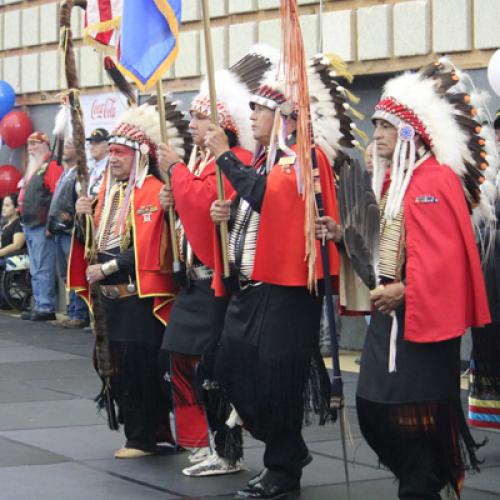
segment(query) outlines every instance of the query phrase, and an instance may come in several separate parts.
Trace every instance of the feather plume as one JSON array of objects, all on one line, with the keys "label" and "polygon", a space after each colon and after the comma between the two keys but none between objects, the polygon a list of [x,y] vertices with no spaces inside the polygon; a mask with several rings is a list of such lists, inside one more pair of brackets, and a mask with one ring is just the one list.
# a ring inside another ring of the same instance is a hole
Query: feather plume
[{"label": "feather plume", "polygon": [[106,56],[104,59],[104,66],[105,70],[109,77],[119,90],[127,99],[129,106],[137,106],[137,101],[136,94],[131,84],[127,81],[118,68],[110,56]]},{"label": "feather plume", "polygon": [[366,286],[370,289],[374,289],[377,285],[377,269],[379,245],[380,212],[377,200],[371,186],[371,177],[364,167],[356,160],[351,160],[350,162],[346,161],[341,167],[340,174],[339,197],[338,196],[340,222],[344,228],[344,243],[354,269]]}]

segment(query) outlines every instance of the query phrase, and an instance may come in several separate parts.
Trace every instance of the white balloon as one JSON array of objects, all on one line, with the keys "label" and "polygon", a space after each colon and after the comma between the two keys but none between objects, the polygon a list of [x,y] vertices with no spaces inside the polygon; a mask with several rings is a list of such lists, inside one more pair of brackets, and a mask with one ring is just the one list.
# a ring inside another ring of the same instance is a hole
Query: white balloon
[{"label": "white balloon", "polygon": [[500,97],[500,49],[498,49],[493,55],[490,60],[488,67],[488,80],[491,87],[496,94]]}]

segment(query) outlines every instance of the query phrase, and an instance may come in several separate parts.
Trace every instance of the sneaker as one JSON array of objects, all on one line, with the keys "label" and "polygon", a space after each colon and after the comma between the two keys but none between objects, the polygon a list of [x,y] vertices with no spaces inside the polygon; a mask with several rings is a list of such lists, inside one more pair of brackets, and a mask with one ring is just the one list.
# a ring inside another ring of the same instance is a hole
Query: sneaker
[{"label": "sneaker", "polygon": [[191,452],[188,458],[189,461],[194,464],[201,462],[207,459],[210,455],[210,451],[209,447],[202,447],[198,448],[194,448],[190,450]]},{"label": "sneaker", "polygon": [[187,476],[194,477],[203,477],[207,476],[231,474],[239,472],[244,469],[239,462],[233,465],[228,460],[218,456],[217,454],[213,454],[203,461],[189,467],[183,469],[182,473]]}]

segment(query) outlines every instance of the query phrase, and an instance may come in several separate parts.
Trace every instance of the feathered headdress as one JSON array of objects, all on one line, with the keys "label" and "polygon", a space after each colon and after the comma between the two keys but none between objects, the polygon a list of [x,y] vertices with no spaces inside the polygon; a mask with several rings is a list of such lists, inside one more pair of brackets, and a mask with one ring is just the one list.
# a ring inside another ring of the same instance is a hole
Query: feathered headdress
[{"label": "feathered headdress", "polygon": [[363,149],[358,139],[359,137],[365,145],[367,141],[367,135],[356,126],[355,119],[361,120],[365,117],[355,109],[354,105],[360,100],[341,83],[341,79],[352,84],[353,77],[348,70],[344,61],[336,55],[331,53],[314,55],[308,62],[308,74],[310,101],[311,119],[313,126],[315,143],[319,146],[332,164],[337,157],[339,152],[346,148],[354,148]]},{"label": "feathered headdress", "polygon": [[[230,130],[236,134],[242,147],[251,151],[255,148],[255,144],[251,129],[250,116],[251,112],[247,104],[250,100],[252,90],[258,87],[265,73],[278,59],[278,53],[271,48],[263,45],[255,45],[249,53],[227,70],[220,70],[215,73],[215,82],[219,123],[222,128]],[[199,93],[194,99],[191,106],[191,111],[195,111],[210,117],[210,98],[207,78],[201,84]]]},{"label": "feathered headdress", "polygon": [[[372,120],[381,119],[389,122],[398,129],[398,139],[391,166],[391,185],[384,215],[389,221],[399,213],[405,192],[415,168],[416,155],[413,137],[418,134],[440,163],[448,166],[461,178],[467,200],[472,208],[478,207],[482,198],[480,186],[485,180],[484,173],[488,167],[486,141],[481,134],[483,130],[475,104],[473,95],[465,91],[470,78],[458,70],[448,59],[443,58],[415,73],[409,72],[387,81],[381,101],[377,105]],[[381,176],[381,172],[374,172],[374,180]]]}]

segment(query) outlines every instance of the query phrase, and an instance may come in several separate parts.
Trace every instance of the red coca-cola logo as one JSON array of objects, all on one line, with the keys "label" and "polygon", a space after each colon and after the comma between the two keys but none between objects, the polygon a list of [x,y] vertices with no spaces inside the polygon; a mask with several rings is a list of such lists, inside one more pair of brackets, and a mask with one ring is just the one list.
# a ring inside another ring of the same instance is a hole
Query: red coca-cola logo
[{"label": "red coca-cola logo", "polygon": [[103,119],[108,120],[117,118],[117,99],[113,97],[109,97],[102,101],[96,99],[92,102],[91,111],[91,119],[94,120]]}]

